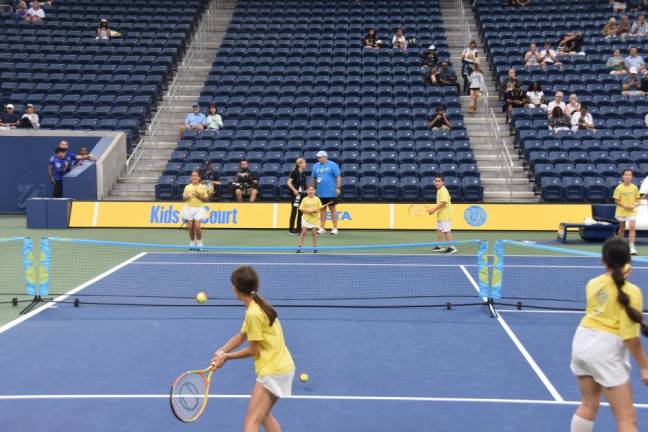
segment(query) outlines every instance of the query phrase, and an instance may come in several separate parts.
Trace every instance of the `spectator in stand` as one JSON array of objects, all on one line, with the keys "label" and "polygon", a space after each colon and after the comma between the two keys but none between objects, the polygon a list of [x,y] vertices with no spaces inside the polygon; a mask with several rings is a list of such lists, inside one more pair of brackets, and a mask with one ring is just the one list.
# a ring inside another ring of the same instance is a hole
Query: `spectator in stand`
[{"label": "spectator in stand", "polygon": [[554,98],[555,99],[548,103],[547,110],[547,112],[549,116],[551,116],[555,107],[560,107],[561,111],[562,114],[565,109],[566,105],[564,101],[563,100],[564,94],[560,91],[559,91],[555,93]]},{"label": "spectator in stand", "polygon": [[217,105],[212,103],[209,108],[209,112],[206,121],[206,129],[211,130],[215,130],[217,131],[224,127],[224,124],[221,116],[218,112]]},{"label": "spectator in stand", "polygon": [[526,96],[528,101],[527,108],[541,108],[546,110],[547,106],[544,102],[544,93],[539,83],[537,82],[532,82],[529,86]]},{"label": "spectator in stand", "polygon": [[626,68],[625,61],[621,55],[619,49],[614,49],[612,56],[607,60],[606,67],[610,70],[610,74],[619,75],[626,74],[627,72]]},{"label": "spectator in stand", "polygon": [[324,150],[317,153],[318,162],[313,167],[311,186],[315,187],[318,195],[325,208],[328,207],[329,212],[323,207],[320,216],[321,225],[318,234],[322,234],[326,233],[326,221],[327,213],[330,213],[333,226],[331,234],[338,235],[338,221],[336,207],[341,190],[342,179],[339,167],[335,162],[328,160],[328,155]]},{"label": "spectator in stand", "polygon": [[55,149],[55,154],[50,158],[48,168],[48,176],[53,186],[53,191],[52,198],[63,198],[63,191],[62,178],[70,169],[68,160],[66,158],[66,150],[60,147]]},{"label": "spectator in stand", "polygon": [[566,115],[560,107],[560,106],[555,105],[548,119],[548,126],[550,130],[557,131],[569,131],[571,127],[571,122],[570,118]]},{"label": "spectator in stand", "polygon": [[524,56],[524,66],[527,67],[539,66],[540,62],[540,55],[535,43],[531,43],[529,47]]},{"label": "spectator in stand", "polygon": [[428,128],[434,131],[439,130],[451,130],[452,126],[447,117],[444,111],[443,107],[439,106],[436,110],[435,116],[428,122]]},{"label": "spectator in stand", "polygon": [[249,197],[249,202],[255,202],[258,195],[258,178],[257,174],[249,170],[249,162],[245,159],[240,160],[240,166],[235,175],[233,183],[236,202],[243,202],[243,197]]},{"label": "spectator in stand", "polygon": [[43,9],[42,9],[38,0],[32,0],[31,6],[27,12],[25,19],[28,22],[33,23],[37,23],[42,21],[45,17],[45,13]]},{"label": "spectator in stand", "polygon": [[15,112],[14,104],[8,104],[5,106],[5,110],[0,117],[0,128],[10,128],[12,129],[18,127],[20,124],[20,115]]},{"label": "spectator in stand", "polygon": [[395,50],[396,49],[406,50],[408,45],[407,40],[403,32],[402,28],[398,27],[397,27],[394,35],[392,38],[392,46]]},{"label": "spectator in stand", "polygon": [[205,129],[206,121],[206,117],[201,111],[200,105],[196,103],[193,106],[193,112],[188,114],[185,119],[184,125],[180,127],[179,131],[180,133],[180,139],[182,136],[186,130],[200,131]]},{"label": "spectator in stand", "polygon": [[475,113],[477,110],[477,102],[480,97],[483,90],[486,86],[483,74],[478,63],[474,63],[472,67],[473,68],[472,72],[469,76],[469,87],[470,91],[471,105],[468,110],[468,113]]},{"label": "spectator in stand", "polygon": [[79,165],[83,165],[84,161],[89,159],[89,152],[87,148],[85,147],[81,147],[77,155],[78,157],[79,155],[79,159],[73,161],[73,165],[75,166]]},{"label": "spectator in stand", "polygon": [[618,24],[615,18],[616,17],[611,17],[604,27],[602,31],[603,35],[606,37],[616,37],[618,33]]},{"label": "spectator in stand", "polygon": [[375,49],[380,48],[380,42],[377,38],[376,36],[376,32],[374,28],[369,28],[366,35],[363,39],[363,46],[364,48],[368,48]]},{"label": "spectator in stand", "polygon": [[636,47],[631,47],[629,51],[629,55],[625,59],[625,64],[628,71],[631,67],[635,67],[638,69],[645,65],[643,57],[639,55]]},{"label": "spectator in stand", "polygon": [[469,77],[473,70],[473,65],[477,63],[478,65],[479,61],[476,41],[472,40],[467,48],[465,48],[463,52],[461,57],[462,63],[462,68],[461,73],[464,80],[464,90],[465,94],[469,94]]},{"label": "spectator in stand", "polygon": [[504,90],[504,94],[505,93],[512,91],[515,85],[518,81],[516,71],[514,68],[512,68],[508,70],[508,73],[507,78],[505,81],[503,86]]},{"label": "spectator in stand", "polygon": [[437,66],[438,62],[438,55],[434,44],[428,46],[428,48],[422,55],[422,63],[421,68],[431,68]]},{"label": "spectator in stand", "polygon": [[573,113],[571,119],[572,131],[594,129],[594,121],[585,104],[581,104],[580,110]]},{"label": "spectator in stand", "polygon": [[457,85],[457,76],[455,72],[449,66],[448,61],[443,61],[441,64],[441,68],[438,75],[439,79],[439,85]]},{"label": "spectator in stand", "polygon": [[579,102],[576,94],[572,93],[573,94],[570,94],[568,102],[564,110],[565,114],[571,117],[575,112],[579,111],[581,106]]},{"label": "spectator in stand", "polygon": [[648,69],[644,66],[640,68],[641,84],[641,89],[644,93],[648,94]]},{"label": "spectator in stand", "polygon": [[644,15],[639,15],[636,20],[633,24],[631,28],[630,33],[635,36],[643,36],[648,34],[648,23],[646,20]]},{"label": "spectator in stand", "polygon": [[546,66],[551,65],[561,66],[561,64],[558,60],[557,52],[551,48],[551,44],[548,42],[544,42],[544,49],[540,53],[538,58],[542,66]]},{"label": "spectator in stand", "polygon": [[430,70],[426,75],[425,78],[425,82],[426,84],[435,86],[436,85],[441,85],[440,83],[439,72],[437,66],[432,66]]},{"label": "spectator in stand", "polygon": [[307,177],[305,171],[307,164],[306,160],[300,157],[296,159],[294,169],[290,172],[287,185],[290,190],[292,195],[291,202],[291,213],[289,223],[289,234],[298,235],[301,233],[301,221],[302,213],[299,209],[302,199],[306,196],[307,182]]},{"label": "spectator in stand", "polygon": [[17,4],[16,9],[16,15],[18,18],[23,20],[26,19],[27,13],[27,9],[26,4],[24,0],[20,0]]},{"label": "spectator in stand", "polygon": [[221,183],[219,174],[213,169],[213,165],[211,161],[207,160],[201,173],[201,179],[206,180],[212,181],[214,184],[214,194],[210,195],[209,199],[214,200],[217,196],[219,187]]},{"label": "spectator in stand", "polygon": [[624,12],[626,9],[626,0],[609,0],[611,4],[614,13],[617,14]]},{"label": "spectator in stand", "polygon": [[104,18],[102,18],[99,23],[99,27],[97,28],[96,35],[96,39],[99,40],[109,40],[111,37],[111,32],[108,25],[108,20]]},{"label": "spectator in stand", "polygon": [[644,92],[641,89],[641,79],[638,73],[638,68],[634,67],[629,67],[629,74],[624,77],[622,81],[622,94],[625,96],[643,96]]},{"label": "spectator in stand", "polygon": [[[97,160],[94,156],[90,154],[85,155],[77,154],[69,150],[69,143],[63,139],[59,144],[57,148],[62,148],[65,152],[65,158],[67,162],[67,171],[71,170],[74,165],[75,165],[77,161],[86,160]],[[51,163],[54,156],[53,155],[50,161]]]},{"label": "spectator in stand", "polygon": [[629,19],[627,15],[623,15],[621,18],[617,32],[618,37],[619,36],[626,36],[630,34],[631,29],[631,25]]},{"label": "spectator in stand", "polygon": [[40,126],[39,121],[39,117],[35,110],[34,106],[31,104],[26,105],[26,112],[22,116],[20,120],[20,127],[26,128],[39,129]]},{"label": "spectator in stand", "polygon": [[526,108],[528,101],[524,91],[522,90],[519,82],[516,82],[513,89],[505,95],[507,106],[507,122],[510,122],[512,117],[512,108]]},{"label": "spectator in stand", "polygon": [[582,32],[569,32],[564,35],[559,44],[558,51],[558,55],[586,55],[582,50],[583,38]]}]

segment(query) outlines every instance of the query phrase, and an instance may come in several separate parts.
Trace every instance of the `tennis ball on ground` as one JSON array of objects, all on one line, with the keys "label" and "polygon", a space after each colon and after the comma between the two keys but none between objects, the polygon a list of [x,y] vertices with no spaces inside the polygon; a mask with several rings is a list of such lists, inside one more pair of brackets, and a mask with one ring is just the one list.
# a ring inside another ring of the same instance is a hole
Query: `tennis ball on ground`
[{"label": "tennis ball on ground", "polygon": [[309,375],[305,372],[301,372],[299,375],[299,380],[302,382],[308,382],[309,380]]},{"label": "tennis ball on ground", "polygon": [[207,300],[207,296],[204,292],[200,291],[196,296],[196,301],[201,304],[206,302]]}]

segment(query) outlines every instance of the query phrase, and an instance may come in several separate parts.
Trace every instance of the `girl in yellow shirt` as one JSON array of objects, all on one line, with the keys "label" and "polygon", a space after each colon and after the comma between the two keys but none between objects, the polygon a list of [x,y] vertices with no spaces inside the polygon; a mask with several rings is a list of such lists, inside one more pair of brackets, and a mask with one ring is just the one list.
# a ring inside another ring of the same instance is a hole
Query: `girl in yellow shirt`
[{"label": "girl in yellow shirt", "polygon": [[648,327],[642,322],[643,301],[640,289],[625,279],[630,273],[629,264],[631,260],[630,249],[625,240],[616,237],[607,240],[603,245],[602,259],[606,267],[606,273],[589,281],[586,290],[587,304],[586,313],[575,334],[572,345],[571,369],[578,379],[581,395],[581,402],[572,419],[570,432],[592,432],[602,393],[610,404],[620,432],[637,432],[637,427],[630,380],[630,365],[627,352],[631,354],[641,369],[641,379],[644,384],[648,384],[648,358],[643,350],[639,335],[648,336]]},{"label": "girl in yellow shirt", "polygon": [[[240,266],[231,274],[231,282],[235,296],[246,305],[245,320],[239,333],[234,336],[216,352],[212,364],[220,369],[228,360],[253,357],[257,379],[252,392],[244,422],[244,432],[257,432],[262,424],[266,432],[280,432],[282,428],[270,412],[280,397],[291,395],[295,366],[291,355],[285,343],[282,328],[276,311],[259,293],[259,276],[251,266]],[[237,351],[233,351],[245,342],[249,342],[247,347]]]},{"label": "girl in yellow shirt", "polygon": [[204,205],[209,198],[209,193],[200,185],[201,179],[201,173],[197,170],[191,171],[190,184],[186,185],[183,191],[183,198],[185,201],[185,206],[182,212],[182,219],[186,221],[190,240],[190,248],[203,248],[202,237],[202,221],[205,217]]},{"label": "girl in yellow shirt", "polygon": [[302,214],[302,219],[301,223],[302,229],[300,236],[299,245],[296,253],[301,253],[307,231],[311,229],[313,252],[317,254],[317,238],[320,221],[320,213],[323,209],[321,200],[315,195],[316,191],[314,185],[309,185],[307,189],[307,196],[303,198],[300,204],[299,209]]},{"label": "girl in yellow shirt", "polygon": [[637,208],[639,204],[640,194],[639,189],[632,183],[633,175],[633,170],[627,169],[622,172],[622,182],[615,189],[613,195],[616,205],[615,217],[619,223],[619,228],[618,235],[624,238],[626,229],[626,221],[629,229],[629,237],[630,249],[632,256],[637,254],[635,247]]}]

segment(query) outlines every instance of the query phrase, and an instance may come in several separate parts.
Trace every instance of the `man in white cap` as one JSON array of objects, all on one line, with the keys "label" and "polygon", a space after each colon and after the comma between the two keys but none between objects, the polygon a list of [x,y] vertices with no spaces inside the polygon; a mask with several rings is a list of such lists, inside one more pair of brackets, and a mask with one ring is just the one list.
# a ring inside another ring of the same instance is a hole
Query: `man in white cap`
[{"label": "man in white cap", "polygon": [[20,115],[16,113],[14,109],[14,105],[10,104],[7,104],[4,111],[0,117],[0,127],[9,128],[16,128],[20,123]]},{"label": "man in white cap", "polygon": [[[328,155],[324,150],[317,153],[318,162],[313,166],[312,175],[312,183],[315,187],[320,200],[330,211],[333,227],[331,234],[335,235],[338,234],[337,223],[336,205],[338,201],[338,197],[341,191],[341,178],[339,166],[334,162],[328,160]],[[326,220],[326,211],[321,211],[321,226],[317,233],[322,234],[326,232],[325,226]]]},{"label": "man in white cap", "polygon": [[623,92],[621,93],[625,96],[641,96],[645,94],[641,89],[641,80],[638,74],[638,68],[635,66],[631,66],[629,69],[629,73],[623,78],[622,83]]}]

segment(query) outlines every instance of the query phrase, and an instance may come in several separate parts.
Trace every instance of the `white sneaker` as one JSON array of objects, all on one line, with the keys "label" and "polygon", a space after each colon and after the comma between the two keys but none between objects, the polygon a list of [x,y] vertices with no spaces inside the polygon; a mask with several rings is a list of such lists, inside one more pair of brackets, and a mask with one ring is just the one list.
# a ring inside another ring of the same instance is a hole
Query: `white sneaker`
[{"label": "white sneaker", "polygon": [[317,233],[320,234],[324,234],[326,233],[326,229],[325,228],[322,228],[318,229]]},{"label": "white sneaker", "polygon": [[194,248],[196,245],[196,241],[192,240],[191,242],[190,240],[189,248]]},{"label": "white sneaker", "polygon": [[203,248],[204,246],[202,241],[198,240],[197,241],[195,246],[199,248]]},{"label": "white sneaker", "polygon": [[333,228],[331,232],[332,235],[336,235],[338,234],[338,230],[337,228]]},{"label": "white sneaker", "polygon": [[630,251],[631,255],[637,255],[637,251],[634,245],[630,245]]}]

